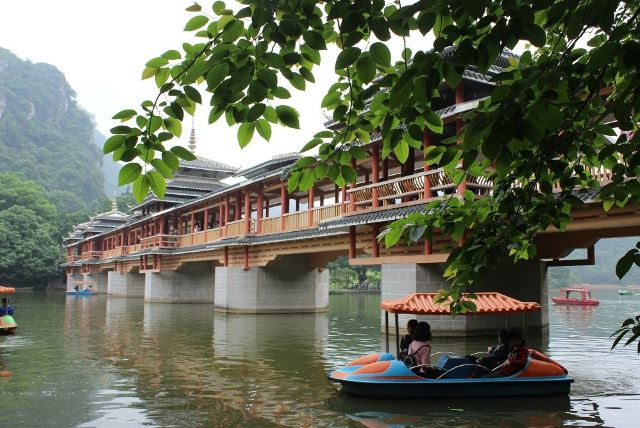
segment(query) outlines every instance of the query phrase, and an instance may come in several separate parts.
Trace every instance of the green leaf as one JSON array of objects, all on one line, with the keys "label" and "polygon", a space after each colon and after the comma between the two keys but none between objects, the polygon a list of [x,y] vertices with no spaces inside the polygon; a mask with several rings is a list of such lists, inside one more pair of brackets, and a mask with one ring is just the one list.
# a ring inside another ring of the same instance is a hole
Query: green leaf
[{"label": "green leaf", "polygon": [[337,91],[332,91],[334,92],[330,92],[322,99],[321,106],[323,108],[330,108],[336,106],[341,100],[341,94]]},{"label": "green leaf", "polygon": [[438,114],[431,110],[430,110],[422,114],[426,120],[426,124],[429,129],[435,133],[442,134],[444,125],[442,119]]},{"label": "green leaf", "polygon": [[322,140],[318,138],[315,138],[311,140],[299,151],[301,152],[305,152],[312,149],[322,143]]},{"label": "green leaf", "polygon": [[126,109],[119,112],[112,117],[112,119],[121,119],[123,122],[129,119],[137,114],[138,113],[134,110],[130,109]]},{"label": "green leaf", "polygon": [[162,119],[158,116],[154,116],[150,118],[149,122],[148,129],[150,133],[155,133],[161,127],[162,123]]},{"label": "green leaf", "polygon": [[395,228],[391,229],[387,229],[386,234],[385,232],[384,237],[385,247],[389,248],[397,244],[400,239],[402,235],[402,229],[398,228]]},{"label": "green leaf", "polygon": [[187,161],[191,161],[196,159],[196,156],[188,150],[181,146],[175,146],[170,149],[177,157]]},{"label": "green leaf", "polygon": [[128,163],[122,167],[119,173],[118,181],[118,185],[121,186],[131,183],[139,177],[142,171],[141,165],[134,163]]},{"label": "green leaf", "polygon": [[225,62],[221,62],[223,63],[218,64],[213,67],[207,72],[206,79],[207,85],[209,90],[215,89],[224,79],[228,75],[229,71],[229,65]]},{"label": "green leaf", "polygon": [[307,169],[303,171],[299,181],[299,186],[300,190],[304,191],[308,191],[313,186],[315,179],[315,175],[314,170],[311,170]]},{"label": "green leaf", "polygon": [[369,50],[370,54],[373,61],[380,65],[384,67],[389,67],[391,60],[391,54],[389,50],[385,44],[378,42],[371,44]]},{"label": "green leaf", "polygon": [[125,135],[113,135],[104,142],[103,149],[103,154],[107,154],[114,151],[119,148],[123,146],[125,139]]},{"label": "green leaf", "polygon": [[409,146],[405,140],[401,140],[396,146],[394,149],[394,153],[396,156],[399,162],[404,163],[407,161],[409,153]]},{"label": "green leaf", "polygon": [[251,140],[253,136],[255,129],[255,122],[249,122],[247,123],[243,123],[239,126],[237,134],[238,141],[241,148],[244,148]]},{"label": "green leaf", "polygon": [[154,193],[157,196],[161,199],[165,197],[166,187],[167,187],[165,178],[159,173],[155,171],[151,171],[146,174],[151,189]]},{"label": "green leaf", "polygon": [[616,274],[619,279],[621,279],[625,276],[632,266],[634,261],[634,257],[638,250],[632,249],[627,252],[623,257],[619,259],[616,265]]},{"label": "green leaf", "polygon": [[202,27],[208,23],[209,19],[209,18],[203,15],[197,15],[189,20],[185,26],[184,31],[193,31],[198,29]]},{"label": "green leaf", "polygon": [[369,54],[365,53],[357,60],[356,65],[356,71],[358,76],[362,82],[367,83],[371,82],[375,78],[376,72],[376,67],[374,62]]},{"label": "green leaf", "polygon": [[299,115],[297,111],[293,108],[285,105],[281,105],[276,107],[276,112],[279,120],[286,126],[292,128],[299,129]]},{"label": "green leaf", "polygon": [[351,65],[359,58],[361,51],[358,47],[350,47],[341,51],[336,60],[335,67],[336,70],[344,69]]},{"label": "green leaf", "polygon": [[193,101],[199,104],[203,103],[202,102],[202,99],[200,93],[194,88],[190,86],[185,86],[183,89],[186,95]]},{"label": "green leaf", "polygon": [[303,38],[306,44],[311,48],[317,50],[326,50],[326,44],[323,35],[318,31],[313,30],[309,30],[303,33]]},{"label": "green leaf", "polygon": [[151,161],[151,165],[159,172],[165,177],[170,178],[172,178],[173,174],[173,171],[163,160],[159,159],[154,159]]},{"label": "green leaf", "polygon": [[291,96],[290,92],[286,89],[282,87],[278,87],[272,90],[271,91],[272,95],[275,97],[282,99],[287,99],[291,98]]},{"label": "green leaf", "polygon": [[258,119],[256,123],[256,128],[258,132],[259,135],[267,141],[269,141],[272,133],[272,131],[270,123],[265,119]]},{"label": "green leaf", "polygon": [[168,60],[177,60],[181,59],[181,54],[176,50],[169,50],[164,53],[160,56]]},{"label": "green leaf", "polygon": [[149,191],[149,178],[145,175],[140,175],[133,183],[133,193],[138,203],[142,202],[142,201],[147,195]]},{"label": "green leaf", "polygon": [[167,166],[173,171],[176,171],[179,167],[179,160],[177,156],[173,153],[170,151],[166,151],[162,153],[162,159]]},{"label": "green leaf", "polygon": [[182,133],[182,123],[178,120],[174,118],[169,118],[165,119],[164,124],[167,130],[171,133],[177,137],[180,137]]},{"label": "green leaf", "polygon": [[147,67],[156,69],[164,66],[168,64],[168,60],[166,58],[158,57],[150,60],[145,64],[146,66]]}]

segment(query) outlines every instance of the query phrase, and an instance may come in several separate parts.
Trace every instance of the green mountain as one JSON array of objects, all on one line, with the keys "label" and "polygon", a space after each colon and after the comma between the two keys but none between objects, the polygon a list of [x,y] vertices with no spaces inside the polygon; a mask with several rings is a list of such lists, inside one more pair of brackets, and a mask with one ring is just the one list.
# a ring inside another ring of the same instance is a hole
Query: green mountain
[{"label": "green mountain", "polygon": [[59,70],[52,65],[22,60],[8,50],[0,48],[0,172],[18,172],[26,179],[39,183],[44,189],[48,198],[62,211],[80,211],[90,206],[99,198],[104,197],[104,177],[101,169],[103,156],[96,142],[95,126],[90,116],[76,102],[75,93]]}]

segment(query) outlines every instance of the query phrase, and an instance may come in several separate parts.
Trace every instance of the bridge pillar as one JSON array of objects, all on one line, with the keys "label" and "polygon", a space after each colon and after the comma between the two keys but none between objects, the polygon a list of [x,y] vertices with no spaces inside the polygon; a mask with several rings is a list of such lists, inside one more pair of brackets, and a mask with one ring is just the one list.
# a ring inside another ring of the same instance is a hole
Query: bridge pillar
[{"label": "bridge pillar", "polygon": [[66,277],[66,290],[73,290],[75,285],[74,286],[74,282],[83,280],[83,275],[81,274],[67,274]]},{"label": "bridge pillar", "polygon": [[145,275],[137,273],[120,273],[113,271],[108,271],[107,292],[108,295],[125,297],[144,297],[145,287]]},{"label": "bridge pillar", "polygon": [[267,267],[252,267],[246,270],[240,267],[216,267],[215,310],[226,312],[253,313],[290,313],[323,312],[328,308],[328,270],[309,266],[308,256],[303,255],[281,256]]},{"label": "bridge pillar", "polygon": [[182,270],[174,271],[151,272],[145,273],[144,298],[145,302],[184,303],[213,303],[215,278],[214,280],[214,274],[211,270],[211,262],[188,262]]},{"label": "bridge pillar", "polygon": [[83,280],[93,282],[93,288],[99,293],[107,293],[107,285],[108,279],[107,272],[98,272],[100,273],[88,274],[83,274]]},{"label": "bridge pillar", "polygon": [[[541,331],[548,328],[548,311],[547,268],[545,263],[540,261],[527,261],[514,265],[507,261],[496,267],[487,277],[485,281],[480,283],[470,291],[495,291],[522,301],[534,301],[541,304],[541,311],[526,314],[526,324],[529,332]],[[392,300],[414,293],[427,292],[432,293],[448,286],[443,277],[444,264],[388,264],[381,267],[382,280],[381,282],[382,300]],[[428,321],[435,336],[495,335],[498,330],[506,327],[508,318],[504,315],[494,315],[426,316],[399,315],[400,334],[405,334],[406,322],[412,318]],[[509,315],[508,323],[511,328],[522,329],[524,322],[522,314]],[[395,331],[394,315],[389,316],[391,334]],[[381,324],[384,329],[384,312],[382,312]]]}]

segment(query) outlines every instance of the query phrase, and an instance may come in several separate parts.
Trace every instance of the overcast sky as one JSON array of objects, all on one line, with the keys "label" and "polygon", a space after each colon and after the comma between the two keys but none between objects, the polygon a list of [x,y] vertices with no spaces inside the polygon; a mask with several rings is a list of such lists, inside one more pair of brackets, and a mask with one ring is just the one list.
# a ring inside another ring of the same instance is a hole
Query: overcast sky
[{"label": "overcast sky", "polygon": [[[76,93],[79,104],[95,116],[99,131],[106,135],[115,122],[110,119],[117,112],[125,108],[137,107],[142,100],[153,98],[156,92],[152,79],[143,81],[140,76],[146,61],[170,49],[180,49],[182,42],[190,40],[190,36],[182,31],[186,22],[192,15],[184,10],[193,1],[181,0],[117,0],[99,1],[77,0],[0,0],[0,46],[9,49],[19,57],[35,62],[50,63],[62,71]],[[274,127],[270,143],[265,142],[256,133],[252,142],[243,151],[239,148],[236,138],[237,127],[228,128],[224,119],[213,125],[207,125],[208,110],[200,109],[196,114],[195,124],[198,143],[196,154],[233,165],[246,167],[270,158],[274,155],[299,150],[321,127],[325,120],[319,103],[334,79],[332,71],[335,55],[330,55],[316,74],[317,84],[307,86],[307,92],[291,91],[293,96],[288,102],[299,109],[301,130]],[[190,125],[187,118],[181,143],[186,146]],[[424,40],[411,40],[410,45],[424,44]],[[201,5],[208,5],[212,1],[202,0]]]}]

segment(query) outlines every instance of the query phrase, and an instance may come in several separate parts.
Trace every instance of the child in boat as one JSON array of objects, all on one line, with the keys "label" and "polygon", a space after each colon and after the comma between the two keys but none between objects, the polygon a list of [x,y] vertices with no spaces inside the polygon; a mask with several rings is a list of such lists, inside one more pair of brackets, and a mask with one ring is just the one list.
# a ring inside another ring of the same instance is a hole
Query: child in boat
[{"label": "child in boat", "polygon": [[402,336],[400,343],[400,356],[402,360],[408,353],[408,349],[410,344],[413,340],[413,335],[418,324],[418,321],[415,319],[410,319],[407,323],[407,334]]},{"label": "child in boat", "polygon": [[528,360],[529,352],[525,342],[522,338],[521,334],[517,330],[512,330],[509,334],[509,345],[510,351],[506,360],[496,369],[483,377],[505,377],[513,375],[524,368]]},{"label": "child in boat", "polygon": [[12,305],[8,304],[8,302],[7,298],[2,298],[0,309],[0,316],[9,315],[13,315],[14,311],[14,309]]},{"label": "child in boat", "polygon": [[489,346],[488,351],[488,356],[479,358],[473,355],[466,355],[465,357],[478,364],[491,370],[496,368],[506,360],[509,353],[509,330],[501,330],[498,336],[498,345]]}]

